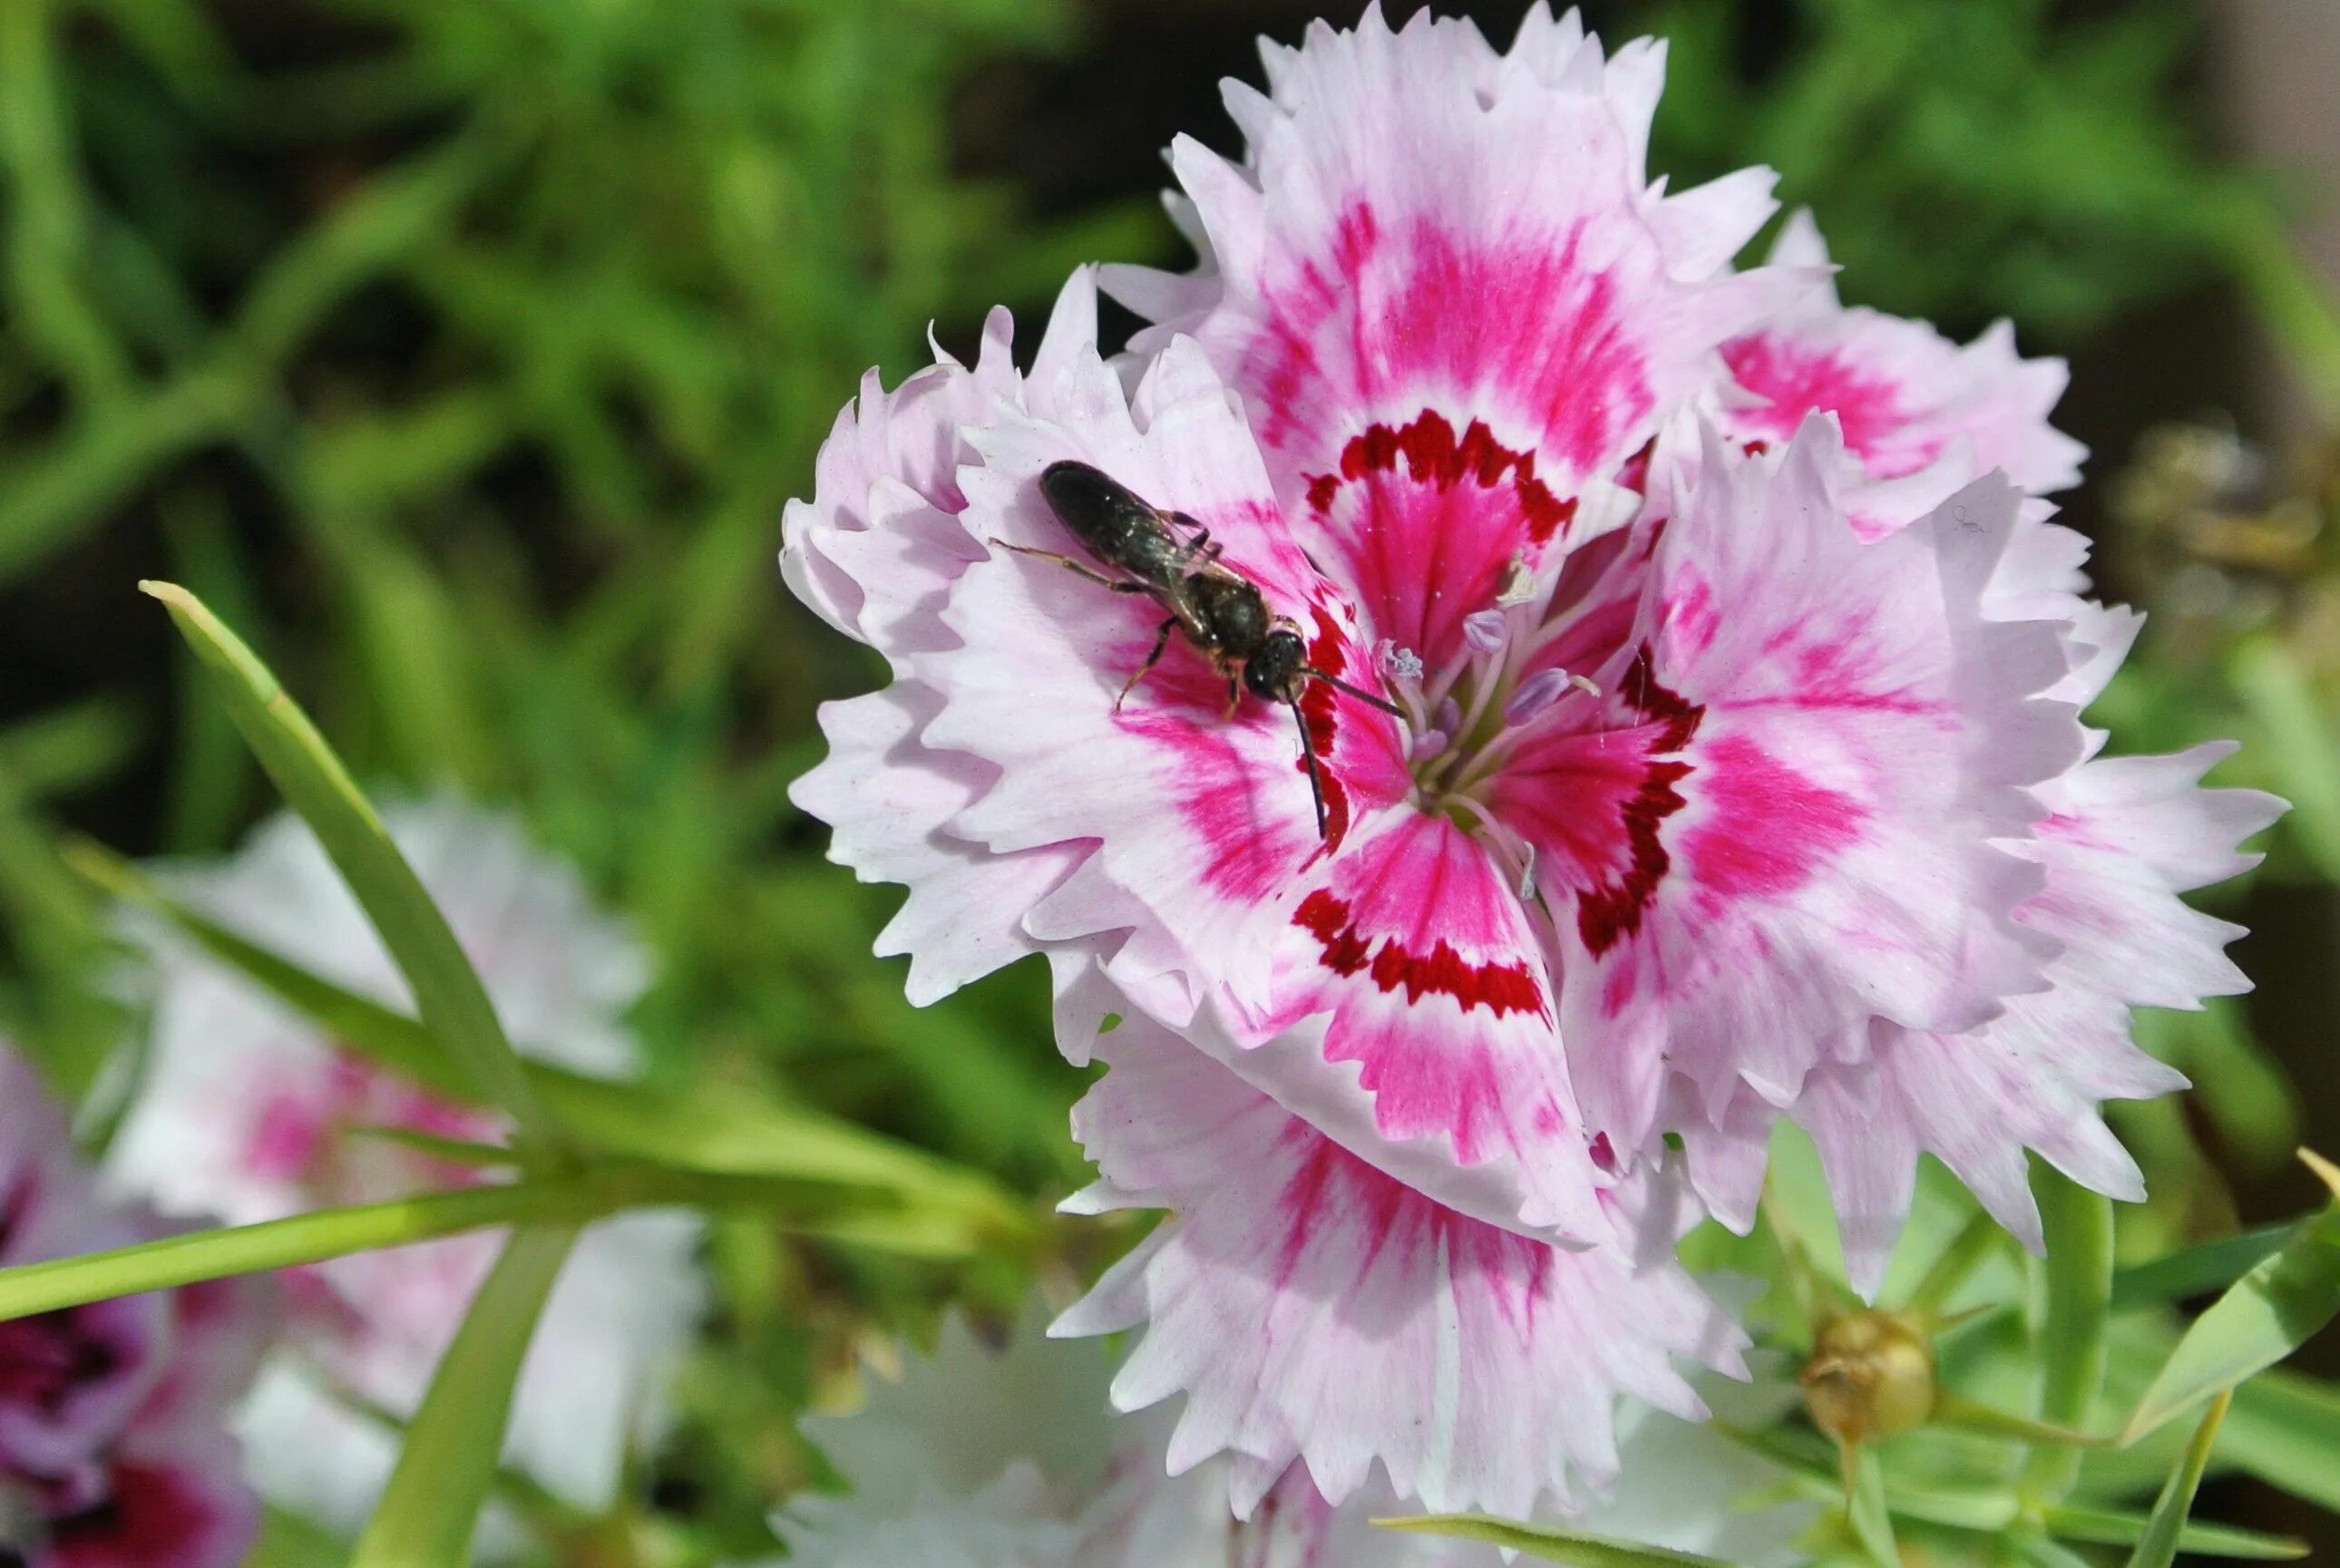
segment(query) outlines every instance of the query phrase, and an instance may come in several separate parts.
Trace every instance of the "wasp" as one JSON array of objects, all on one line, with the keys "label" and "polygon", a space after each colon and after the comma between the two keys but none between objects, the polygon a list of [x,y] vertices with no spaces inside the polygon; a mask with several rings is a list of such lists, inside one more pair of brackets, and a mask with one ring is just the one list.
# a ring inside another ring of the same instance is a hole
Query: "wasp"
[{"label": "wasp", "polygon": [[1229,717],[1238,709],[1244,691],[1290,708],[1298,727],[1321,839],[1329,835],[1322,771],[1299,701],[1306,680],[1315,680],[1393,715],[1403,717],[1398,706],[1310,665],[1298,623],[1271,610],[1259,585],[1221,560],[1223,548],[1191,515],[1155,508],[1093,465],[1061,460],[1042,471],[1038,487],[1053,513],[1107,574],[1068,554],[996,541],[1001,547],[1056,563],[1116,593],[1146,597],[1166,611],[1147,657],[1124,683],[1114,703],[1115,711],[1164,656],[1174,633],[1180,632],[1227,680]]}]

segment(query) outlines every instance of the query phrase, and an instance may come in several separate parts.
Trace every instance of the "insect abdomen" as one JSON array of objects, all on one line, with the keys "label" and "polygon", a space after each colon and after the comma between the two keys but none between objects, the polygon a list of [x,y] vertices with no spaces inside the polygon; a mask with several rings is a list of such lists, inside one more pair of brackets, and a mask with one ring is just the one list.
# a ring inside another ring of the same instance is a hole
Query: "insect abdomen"
[{"label": "insect abdomen", "polygon": [[1058,519],[1098,561],[1157,586],[1168,586],[1179,559],[1179,546],[1159,511],[1094,466],[1076,461],[1059,461],[1044,470],[1038,481],[1043,495]]}]

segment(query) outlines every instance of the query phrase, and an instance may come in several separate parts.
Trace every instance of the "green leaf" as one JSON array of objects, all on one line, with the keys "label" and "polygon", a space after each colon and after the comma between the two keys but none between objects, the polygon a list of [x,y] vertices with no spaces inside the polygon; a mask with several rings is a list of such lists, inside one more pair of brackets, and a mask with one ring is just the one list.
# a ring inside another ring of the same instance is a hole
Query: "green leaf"
[{"label": "green leaf", "polygon": [[109,700],[91,700],[39,713],[0,729],[0,773],[9,774],[25,799],[37,799],[78,789],[114,771],[127,759],[138,741],[137,726],[124,709]]},{"label": "green leaf", "polygon": [[2218,1391],[2157,1500],[2144,1535],[2128,1559],[2128,1568],[2168,1568],[2179,1549],[2180,1539],[2221,1422],[2233,1397],[2230,1388]]},{"label": "green leaf", "polygon": [[316,1021],[325,1032],[411,1078],[460,1097],[467,1087],[459,1070],[421,1023],[321,978],[221,925],[166,894],[129,862],[91,839],[70,839],[61,849],[64,861],[103,892],[164,919],[215,958],[242,973],[290,1007]]},{"label": "green leaf", "polygon": [[141,588],[167,607],[256,756],[294,809],[307,821],[370,918],[413,991],[422,1023],[474,1076],[490,1098],[511,1112],[521,1125],[523,1143],[546,1151],[558,1146],[556,1127],[532,1092],[480,979],[440,912],[335,754],[265,665],[193,595],[173,584],[147,581]]},{"label": "green leaf", "polygon": [[[2045,1281],[2046,1310],[2035,1344],[2042,1375],[2038,1416],[2048,1425],[2076,1431],[2088,1422],[2107,1366],[2106,1330],[2114,1259],[2114,1227],[2110,1201],[2040,1161],[2035,1166],[2033,1185],[2041,1213],[2046,1249],[2040,1267]],[[2033,1450],[2022,1473],[2022,1489],[2034,1499],[2058,1499],[2070,1491],[2078,1475],[2079,1454],[2071,1448],[2043,1444]]]},{"label": "green leaf", "polygon": [[2233,1387],[2285,1357],[2340,1312],[2340,1207],[2334,1207],[2305,1224],[2286,1245],[2250,1270],[2189,1327],[2140,1401],[2124,1433],[2124,1442],[2133,1442],[2209,1395]]},{"label": "green leaf", "polygon": [[[897,1195],[917,1213],[860,1213],[812,1222],[812,1230],[841,1240],[926,1256],[964,1256],[979,1251],[1026,1251],[1038,1238],[1038,1226],[1028,1209],[980,1174],[827,1113],[778,1100],[743,1085],[697,1083],[677,1088],[596,1078],[523,1060],[526,1081],[571,1134],[596,1151],[712,1175],[867,1187]],[[89,840],[75,840],[64,851],[68,864],[102,889],[168,921],[199,945],[352,1047],[442,1094],[468,1099],[478,1092],[420,1022],[322,978],[217,924],[174,898],[120,857]]]},{"label": "green leaf", "polygon": [[0,1269],[0,1322],[104,1299],[321,1260],[479,1228],[535,1219],[587,1217],[609,1206],[600,1190],[580,1180],[554,1180],[485,1186],[412,1196],[373,1205],[325,1210],[273,1221],[172,1236],[122,1248]]},{"label": "green leaf", "polygon": [[2095,1568],[2088,1559],[2058,1543],[2042,1536],[2028,1534],[2017,1534],[2010,1537],[2008,1543],[2021,1560],[2032,1568]]},{"label": "green leaf", "polygon": [[1847,1522],[1859,1543],[1879,1568],[1900,1568],[1903,1563],[1891,1522],[1881,1461],[1873,1444],[1852,1453],[1846,1466],[1847,1493],[1846,1497]]},{"label": "green leaf", "polygon": [[0,1269],[0,1321],[124,1295],[403,1245],[471,1229],[514,1224],[573,1224],[637,1206],[756,1207],[772,1223],[796,1232],[845,1225],[859,1214],[830,1188],[771,1177],[677,1170],[629,1160],[589,1163],[551,1176],[414,1196],[377,1204],[323,1210],[273,1221],[181,1235],[103,1252]]},{"label": "green leaf", "polygon": [[[2153,1523],[2149,1515],[2110,1510],[2055,1503],[2043,1511],[2042,1521],[2051,1533],[2070,1540],[2095,1544],[2136,1546],[2145,1539]],[[2296,1540],[2224,1525],[2187,1523],[2179,1534],[2178,1548],[2186,1553],[2238,1559],[2270,1561],[2294,1560],[2306,1555],[2307,1545]]]},{"label": "green leaf", "polygon": [[578,1226],[527,1226],[512,1235],[443,1357],[408,1433],[395,1469],[351,1558],[351,1568],[441,1568],[468,1561],[478,1516],[493,1481],[518,1374],[541,1310],[578,1236]]},{"label": "green leaf", "polygon": [[1390,1530],[1483,1542],[1575,1568],[1730,1568],[1729,1564],[1713,1558],[1664,1548],[1631,1543],[1547,1526],[1538,1526],[1482,1514],[1448,1514],[1374,1519],[1373,1525]]},{"label": "green leaf", "polygon": [[2267,1483],[2333,1512],[2340,1512],[2340,1465],[2334,1463],[2334,1454],[2340,1454],[2340,1388],[2279,1368],[2259,1374],[2239,1388],[2221,1436],[2218,1458]]},{"label": "green leaf", "polygon": [[2258,1227],[2199,1244],[2147,1262],[2117,1270],[2113,1277],[2110,1304],[2115,1311],[2142,1306],[2163,1305],[2227,1287],[2255,1265],[2282,1248],[2301,1229],[2301,1222],[2292,1221]]}]

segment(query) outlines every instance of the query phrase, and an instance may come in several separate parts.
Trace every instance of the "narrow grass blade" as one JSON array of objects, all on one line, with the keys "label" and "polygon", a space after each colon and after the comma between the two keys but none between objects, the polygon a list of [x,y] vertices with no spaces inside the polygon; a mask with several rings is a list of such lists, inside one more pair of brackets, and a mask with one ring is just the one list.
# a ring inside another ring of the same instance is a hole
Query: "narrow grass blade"
[{"label": "narrow grass blade", "polygon": [[2259,1262],[2281,1249],[2300,1229],[2298,1221],[2260,1226],[2203,1243],[2115,1272],[2110,1304],[2114,1310],[2166,1304],[2226,1288]]},{"label": "narrow grass blade", "polygon": [[[860,1186],[895,1193],[921,1210],[915,1245],[893,1247],[924,1255],[963,1255],[973,1250],[1023,1251],[1037,1242],[1038,1226],[1030,1211],[980,1174],[826,1113],[780,1101],[744,1086],[699,1084],[678,1088],[592,1078],[534,1062],[522,1062],[525,1079],[569,1132],[597,1153],[626,1156],[686,1170]],[[104,892],[163,918],[210,953],[360,1053],[441,1093],[458,1098],[477,1098],[480,1091],[420,1021],[348,990],[218,925],[169,895],[134,867],[99,845],[82,839],[67,846],[66,861]],[[913,1239],[893,1216],[866,1216],[841,1222],[840,1237],[884,1246]]]},{"label": "narrow grass blade", "polygon": [[577,1237],[578,1226],[523,1227],[511,1236],[436,1371],[423,1403],[411,1424],[396,1467],[352,1556],[350,1568],[441,1568],[468,1561],[480,1511],[492,1484],[519,1372],[546,1300]]},{"label": "narrow grass blade", "polygon": [[2340,1313],[2340,1206],[2304,1224],[2286,1245],[2254,1267],[2193,1323],[2144,1395],[2124,1433],[2124,1441],[2135,1441],[2216,1392],[2227,1390],[2286,1356]]},{"label": "narrow grass blade", "polygon": [[265,770],[295,810],[307,821],[373,924],[414,993],[423,1026],[472,1074],[490,1098],[511,1113],[520,1123],[523,1143],[542,1151],[559,1146],[556,1126],[531,1090],[481,983],[444,918],[331,748],[263,663],[194,596],[174,584],[148,581],[142,589],[164,604]]},{"label": "narrow grass blade", "polygon": [[[2297,1560],[2307,1554],[2306,1543],[2294,1539],[2216,1524],[2187,1523],[2180,1533],[2177,1549],[2187,1553],[2242,1560],[2274,1561]],[[2041,1522],[2057,1536],[2087,1543],[2133,1547],[2144,1541],[2153,1523],[2150,1515],[2107,1509],[2057,1504],[2043,1510]]]},{"label": "narrow grass blade", "polygon": [[2128,1568],[2169,1568],[2176,1554],[2186,1523],[2220,1425],[2233,1395],[2230,1389],[2218,1392],[2157,1502],[2144,1536],[2128,1559]]},{"label": "narrow grass blade", "polygon": [[1879,1568],[1902,1568],[1903,1560],[1893,1531],[1881,1461],[1873,1445],[1851,1453],[1845,1464],[1847,1521],[1857,1542]]},{"label": "narrow grass blade", "polygon": [[1374,1519],[1373,1523],[1385,1529],[1482,1542],[1574,1568],[1730,1568],[1729,1564],[1713,1558],[1664,1548],[1631,1543],[1547,1526],[1538,1526],[1482,1514],[1451,1514]]},{"label": "narrow grass blade", "polygon": [[173,1236],[123,1248],[0,1269],[0,1322],[108,1298],[297,1265],[518,1221],[588,1216],[604,1206],[600,1193],[583,1183],[556,1180],[470,1188],[298,1216],[278,1220]]}]

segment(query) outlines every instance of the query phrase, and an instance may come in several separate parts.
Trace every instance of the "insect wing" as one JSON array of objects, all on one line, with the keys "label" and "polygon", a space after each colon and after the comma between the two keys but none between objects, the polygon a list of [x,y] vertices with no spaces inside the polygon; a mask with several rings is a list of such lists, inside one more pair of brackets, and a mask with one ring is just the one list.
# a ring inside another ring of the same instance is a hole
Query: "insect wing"
[{"label": "insect wing", "polygon": [[1060,521],[1097,561],[1158,586],[1166,586],[1175,574],[1183,550],[1164,514],[1101,471],[1086,463],[1066,461],[1051,464],[1040,475],[1041,492]]}]

